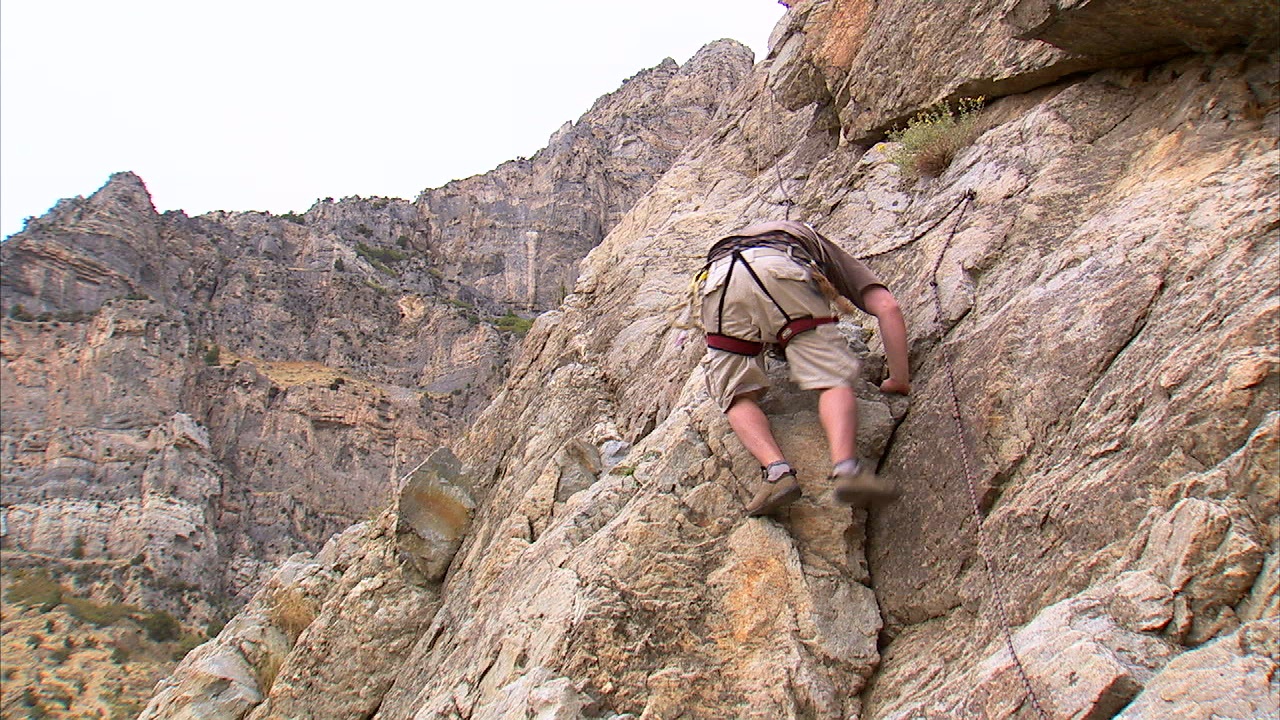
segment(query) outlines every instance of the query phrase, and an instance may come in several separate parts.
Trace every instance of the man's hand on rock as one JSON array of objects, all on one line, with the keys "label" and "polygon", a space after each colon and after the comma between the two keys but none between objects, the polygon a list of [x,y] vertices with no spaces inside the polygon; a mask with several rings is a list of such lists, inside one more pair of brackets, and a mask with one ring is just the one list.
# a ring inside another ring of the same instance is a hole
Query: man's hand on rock
[{"label": "man's hand on rock", "polygon": [[893,378],[887,378],[881,383],[880,388],[881,392],[890,394],[909,395],[911,388],[910,384]]}]

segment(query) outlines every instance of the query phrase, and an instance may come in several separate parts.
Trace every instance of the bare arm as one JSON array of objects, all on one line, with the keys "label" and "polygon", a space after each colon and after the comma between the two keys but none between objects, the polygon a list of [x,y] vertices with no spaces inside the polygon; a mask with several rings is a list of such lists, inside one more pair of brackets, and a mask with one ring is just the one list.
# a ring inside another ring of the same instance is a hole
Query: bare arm
[{"label": "bare arm", "polygon": [[896,299],[889,290],[882,286],[873,286],[863,293],[862,299],[867,311],[877,317],[888,364],[889,377],[883,381],[880,387],[882,392],[906,395],[910,393],[910,375],[906,327],[905,321]]}]

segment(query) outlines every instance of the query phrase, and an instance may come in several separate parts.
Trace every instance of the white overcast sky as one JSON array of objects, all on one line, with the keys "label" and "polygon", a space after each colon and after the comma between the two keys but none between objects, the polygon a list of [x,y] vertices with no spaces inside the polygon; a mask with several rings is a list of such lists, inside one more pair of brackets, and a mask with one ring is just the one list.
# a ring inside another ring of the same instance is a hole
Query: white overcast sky
[{"label": "white overcast sky", "polygon": [[585,113],[597,97],[615,90],[623,80],[669,56],[682,63],[708,42],[727,37],[742,41],[763,60],[768,36],[786,9],[773,0],[578,0],[447,2],[440,0],[297,1],[293,0],[4,0],[0,5],[0,238],[21,230],[24,217],[43,214],[57,199],[94,193],[113,172],[131,170],[143,177],[159,210],[182,209],[193,215],[213,210],[305,211],[317,198],[379,195],[412,198],[421,190],[489,170],[504,161],[534,154],[560,125]]}]

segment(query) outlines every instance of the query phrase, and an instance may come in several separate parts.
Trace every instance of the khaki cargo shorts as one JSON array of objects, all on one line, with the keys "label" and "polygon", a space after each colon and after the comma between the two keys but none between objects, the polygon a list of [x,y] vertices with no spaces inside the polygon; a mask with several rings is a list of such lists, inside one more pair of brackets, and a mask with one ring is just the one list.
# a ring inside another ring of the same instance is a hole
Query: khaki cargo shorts
[{"label": "khaki cargo shorts", "polygon": [[[702,322],[707,333],[720,333],[744,340],[772,343],[787,319],[761,290],[746,268],[739,264],[728,274],[731,257],[713,263],[702,287]],[[852,385],[860,371],[860,363],[834,324],[826,324],[796,336],[787,344],[786,353],[791,380],[800,388],[809,390]],[[786,252],[772,248],[751,248],[741,252],[744,258],[791,317],[825,317],[833,314],[828,301],[810,279],[809,271],[791,259]],[[709,347],[703,362],[708,392],[724,412],[739,395],[769,388],[762,356],[749,357]],[[724,293],[723,318],[720,314],[720,298]]]}]

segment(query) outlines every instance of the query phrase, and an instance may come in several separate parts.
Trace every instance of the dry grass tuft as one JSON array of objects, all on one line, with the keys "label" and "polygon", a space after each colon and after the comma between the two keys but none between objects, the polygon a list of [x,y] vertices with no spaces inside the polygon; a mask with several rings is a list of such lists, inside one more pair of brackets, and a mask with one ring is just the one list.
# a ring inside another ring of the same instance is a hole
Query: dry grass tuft
[{"label": "dry grass tuft", "polygon": [[978,119],[983,101],[983,97],[961,99],[956,110],[947,105],[940,105],[921,112],[908,122],[906,128],[891,131],[888,136],[890,140],[901,144],[899,148],[892,152],[889,159],[901,169],[903,176],[913,180],[923,177],[935,177],[941,174],[951,163],[959,151],[971,144],[978,135]]},{"label": "dry grass tuft", "polygon": [[254,668],[255,676],[258,682],[259,690],[264,697],[268,695],[283,665],[284,656],[273,653],[267,653],[262,659],[259,665]]},{"label": "dry grass tuft", "polygon": [[295,643],[300,634],[313,622],[316,616],[315,604],[296,588],[284,588],[274,594],[270,611],[270,618],[286,635],[289,639],[290,644]]}]

